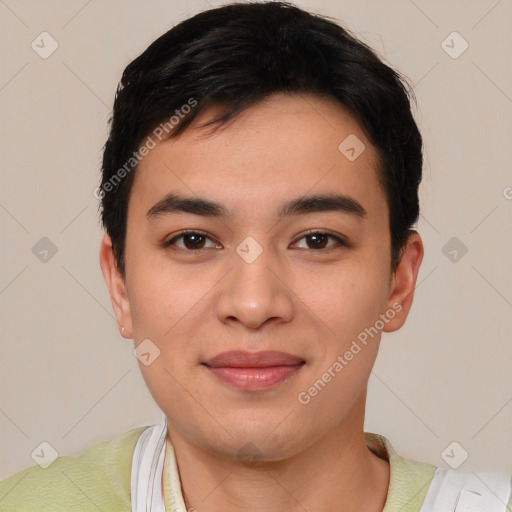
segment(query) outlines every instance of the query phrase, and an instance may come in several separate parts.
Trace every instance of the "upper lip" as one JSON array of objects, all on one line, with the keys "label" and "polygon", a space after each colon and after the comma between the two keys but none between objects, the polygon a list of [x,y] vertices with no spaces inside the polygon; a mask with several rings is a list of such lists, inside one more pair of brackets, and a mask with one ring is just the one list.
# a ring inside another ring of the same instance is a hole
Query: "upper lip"
[{"label": "upper lip", "polygon": [[305,362],[303,359],[284,352],[276,351],[263,351],[257,352],[235,351],[227,351],[219,354],[203,362],[206,366],[213,367],[254,368],[261,367],[288,366],[294,366]]}]

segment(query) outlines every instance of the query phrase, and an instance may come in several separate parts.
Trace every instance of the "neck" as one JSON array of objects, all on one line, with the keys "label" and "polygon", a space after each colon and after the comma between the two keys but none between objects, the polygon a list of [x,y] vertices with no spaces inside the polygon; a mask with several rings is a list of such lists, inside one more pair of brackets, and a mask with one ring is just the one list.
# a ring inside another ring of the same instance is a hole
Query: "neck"
[{"label": "neck", "polygon": [[340,426],[303,450],[284,460],[244,462],[237,459],[223,457],[197,446],[175,429],[169,429],[179,471],[183,496],[187,510],[194,509],[200,512],[216,512],[220,510],[227,512],[242,510],[264,512],[300,512],[316,510],[354,512],[362,510],[369,512],[382,512],[386,500],[389,483],[389,464],[369,450],[365,442],[361,417],[356,429],[352,422]]}]

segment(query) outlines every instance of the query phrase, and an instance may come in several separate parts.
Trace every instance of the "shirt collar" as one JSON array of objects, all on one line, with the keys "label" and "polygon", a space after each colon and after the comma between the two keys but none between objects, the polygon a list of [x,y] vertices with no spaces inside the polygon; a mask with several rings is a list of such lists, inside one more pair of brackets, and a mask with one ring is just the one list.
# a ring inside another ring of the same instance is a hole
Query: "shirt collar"
[{"label": "shirt collar", "polygon": [[388,439],[382,435],[366,432],[365,431],[364,436],[366,444],[371,451],[381,458],[388,461],[390,466],[390,478],[387,497],[383,512],[416,512],[420,509],[429,486],[434,472],[436,468],[432,465],[408,459],[400,456],[397,453]]}]

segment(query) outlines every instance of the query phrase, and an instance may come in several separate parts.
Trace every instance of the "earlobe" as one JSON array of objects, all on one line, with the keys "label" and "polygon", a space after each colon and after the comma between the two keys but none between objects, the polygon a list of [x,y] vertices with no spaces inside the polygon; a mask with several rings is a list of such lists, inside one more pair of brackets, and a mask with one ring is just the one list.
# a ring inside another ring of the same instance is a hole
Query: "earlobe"
[{"label": "earlobe", "polygon": [[390,288],[390,292],[388,298],[388,309],[392,309],[397,312],[392,319],[388,322],[383,330],[386,332],[392,332],[401,328],[405,322],[412,305],[418,272],[423,258],[424,250],[422,241],[420,235],[415,231],[411,231],[409,237],[403,250],[401,259],[394,273]]},{"label": "earlobe", "polygon": [[110,237],[106,233],[102,239],[99,256],[101,270],[108,288],[111,301],[119,326],[120,331],[122,336],[128,339],[132,337],[132,323],[128,296],[126,292],[126,287],[125,280],[118,269]]}]

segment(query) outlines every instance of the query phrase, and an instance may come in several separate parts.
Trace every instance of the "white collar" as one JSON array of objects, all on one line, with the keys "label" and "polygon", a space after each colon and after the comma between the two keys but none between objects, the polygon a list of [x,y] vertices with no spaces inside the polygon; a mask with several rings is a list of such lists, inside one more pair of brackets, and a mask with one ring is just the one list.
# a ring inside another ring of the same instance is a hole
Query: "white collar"
[{"label": "white collar", "polygon": [[172,443],[166,443],[167,425],[165,414],[158,424],[146,428],[141,434],[136,445],[133,456],[131,478],[131,512],[165,512],[166,508],[162,489],[163,485],[163,472],[165,464],[166,454],[168,457],[167,471],[165,476],[169,483],[166,487],[171,490],[168,500],[174,512],[187,512],[181,492],[178,492],[181,488],[177,466]]}]

